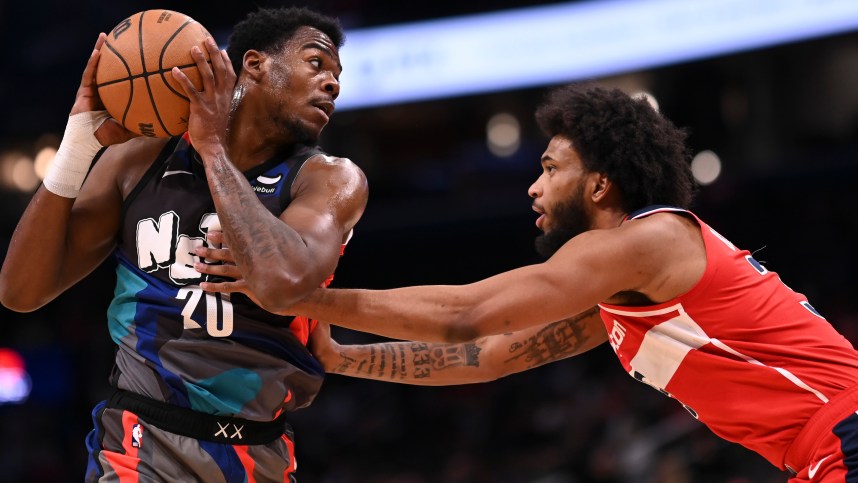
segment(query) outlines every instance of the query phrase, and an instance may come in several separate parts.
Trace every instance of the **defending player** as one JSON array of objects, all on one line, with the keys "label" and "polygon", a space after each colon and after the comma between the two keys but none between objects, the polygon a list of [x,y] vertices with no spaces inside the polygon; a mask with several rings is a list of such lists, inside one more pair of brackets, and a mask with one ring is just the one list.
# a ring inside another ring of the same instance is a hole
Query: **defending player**
[{"label": "defending player", "polygon": [[208,245],[208,230],[222,229],[247,273],[247,281],[264,301],[267,286],[283,287],[269,303],[296,301],[329,277],[367,201],[367,185],[362,171],[348,159],[328,156],[315,144],[333,109],[339,90],[341,28],[336,20],[305,9],[259,9],[236,26],[229,42],[229,56],[208,39],[211,67],[196,46],[192,52],[204,82],[198,92],[183,75],[175,72],[192,102],[188,134],[170,139],[136,138],[123,143],[131,135],[105,116],[94,86],[94,73],[105,37],[102,33],[84,72],[66,132],[53,167],[20,220],[0,275],[0,301],[12,310],[31,311],[41,307],[84,277],[112,253],[117,262],[117,287],[108,314],[110,335],[118,347],[111,382],[118,390],[93,411],[95,427],[86,440],[90,455],[86,481],[289,481],[295,469],[292,435],[286,421],[287,412],[309,405],[321,387],[324,371],[305,346],[315,323],[305,318],[276,316],[261,309],[245,297],[204,294],[197,283],[209,279],[193,270],[193,247]]},{"label": "defending player", "polygon": [[[791,290],[772,272],[687,210],[692,198],[693,181],[688,168],[684,134],[642,100],[635,100],[617,90],[572,85],[555,91],[537,112],[537,120],[551,139],[541,159],[543,172],[529,190],[542,234],[536,248],[549,258],[543,263],[519,268],[468,285],[410,287],[388,290],[319,290],[284,312],[309,316],[350,328],[400,339],[463,343],[447,345],[407,342],[354,346],[318,346],[327,367],[342,374],[420,384],[452,384],[487,380],[580,353],[608,340],[626,373],[677,401],[718,435],[757,452],[774,465],[793,473],[792,482],[858,482],[858,353],[802,295]],[[204,290],[252,293],[243,280],[203,284]],[[197,266],[201,272],[238,278],[244,269],[240,261],[237,266]],[[387,372],[368,371],[373,353],[398,358]],[[230,260],[228,250],[200,249],[196,253]]]}]

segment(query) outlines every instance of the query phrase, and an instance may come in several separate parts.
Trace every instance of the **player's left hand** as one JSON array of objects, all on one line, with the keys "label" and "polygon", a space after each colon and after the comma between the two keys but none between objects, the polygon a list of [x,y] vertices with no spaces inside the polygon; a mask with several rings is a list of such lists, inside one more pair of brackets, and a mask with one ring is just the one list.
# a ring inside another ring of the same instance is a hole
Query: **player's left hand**
[{"label": "player's left hand", "polygon": [[221,278],[233,279],[233,281],[213,282],[201,282],[200,287],[205,291],[210,292],[233,293],[242,293],[249,297],[255,304],[261,305],[250,290],[239,268],[235,263],[234,259],[228,247],[224,246],[223,233],[212,231],[207,234],[207,240],[220,249],[213,246],[202,246],[195,249],[193,253],[202,259],[209,261],[222,262],[218,264],[206,263],[201,261],[194,264],[195,270],[202,274],[212,275]]},{"label": "player's left hand", "polygon": [[190,113],[188,123],[188,133],[197,152],[204,153],[207,147],[217,145],[225,146],[234,90],[237,77],[225,50],[220,50],[212,37],[207,37],[204,44],[210,58],[211,66],[199,46],[192,47],[191,54],[202,79],[202,90],[197,90],[185,74],[177,67],[173,67],[172,74],[179,83],[185,94],[190,100]]}]

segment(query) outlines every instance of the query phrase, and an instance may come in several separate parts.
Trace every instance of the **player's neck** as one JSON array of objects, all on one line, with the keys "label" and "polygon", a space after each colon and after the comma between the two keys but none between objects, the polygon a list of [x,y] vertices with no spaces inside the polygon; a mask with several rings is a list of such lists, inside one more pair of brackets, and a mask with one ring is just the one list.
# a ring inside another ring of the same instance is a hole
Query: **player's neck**
[{"label": "player's neck", "polygon": [[612,229],[620,226],[626,218],[628,214],[619,207],[607,207],[598,209],[592,216],[592,227],[595,229]]},{"label": "player's neck", "polygon": [[259,106],[255,106],[255,100],[250,96],[245,96],[237,103],[231,114],[228,136],[228,147],[231,159],[240,170],[244,171],[263,163],[294,142],[277,129],[277,125],[266,115],[257,114],[265,111]]}]

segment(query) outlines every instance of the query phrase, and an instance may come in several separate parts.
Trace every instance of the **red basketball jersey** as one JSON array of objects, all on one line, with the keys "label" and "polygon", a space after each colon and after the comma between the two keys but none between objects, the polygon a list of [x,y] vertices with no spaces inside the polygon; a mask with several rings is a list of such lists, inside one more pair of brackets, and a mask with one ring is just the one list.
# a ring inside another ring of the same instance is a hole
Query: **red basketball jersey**
[{"label": "red basketball jersey", "polygon": [[601,315],[609,335],[609,341],[626,371],[638,380],[650,385],[681,402],[693,415],[724,439],[738,443],[760,454],[776,466],[783,469],[785,452],[809,418],[835,395],[858,383],[858,352],[808,302],[805,297],[786,286],[777,274],[766,269],[745,250],[740,250],[689,211],[668,207],[649,207],[630,216],[628,222],[657,213],[670,212],[694,217],[700,225],[706,250],[707,264],[703,276],[691,290],[675,299],[654,306],[634,307],[600,304]]}]

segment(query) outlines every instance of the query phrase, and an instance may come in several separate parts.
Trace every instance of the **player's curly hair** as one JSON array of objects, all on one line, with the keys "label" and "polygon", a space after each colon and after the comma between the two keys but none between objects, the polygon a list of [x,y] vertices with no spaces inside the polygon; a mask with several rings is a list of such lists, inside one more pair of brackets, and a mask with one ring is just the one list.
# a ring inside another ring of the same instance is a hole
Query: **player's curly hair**
[{"label": "player's curly hair", "polygon": [[324,15],[304,7],[281,7],[279,8],[261,8],[249,14],[246,18],[235,25],[232,33],[229,38],[227,52],[237,75],[241,72],[244,54],[251,49],[267,53],[275,52],[291,39],[295,33],[300,27],[307,26],[312,27],[326,34],[339,49],[345,43],[345,35],[338,19]]},{"label": "player's curly hair", "polygon": [[559,135],[569,140],[587,170],[605,174],[620,190],[623,210],[629,213],[646,206],[660,204],[688,208],[694,195],[695,185],[689,166],[689,154],[685,143],[687,135],[659,113],[643,98],[633,98],[617,89],[608,89],[587,83],[581,84],[576,83],[552,90],[536,112],[537,124],[548,137]]}]

